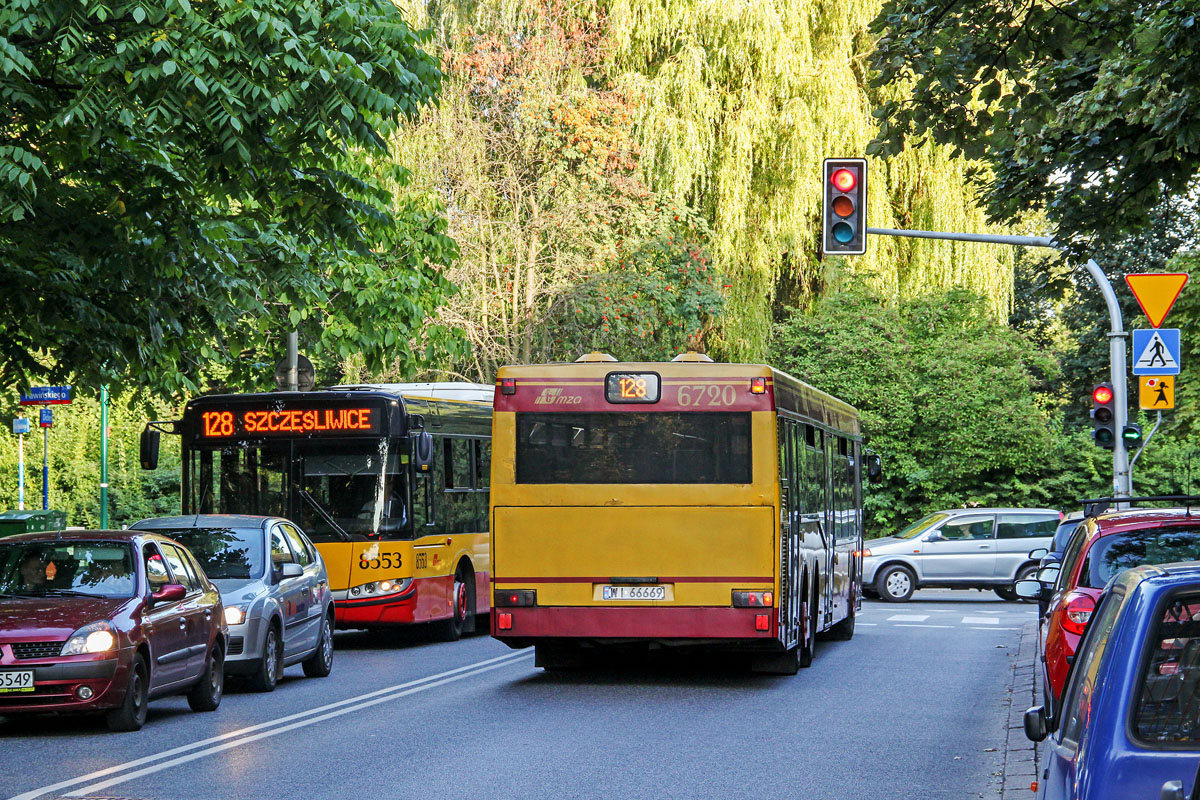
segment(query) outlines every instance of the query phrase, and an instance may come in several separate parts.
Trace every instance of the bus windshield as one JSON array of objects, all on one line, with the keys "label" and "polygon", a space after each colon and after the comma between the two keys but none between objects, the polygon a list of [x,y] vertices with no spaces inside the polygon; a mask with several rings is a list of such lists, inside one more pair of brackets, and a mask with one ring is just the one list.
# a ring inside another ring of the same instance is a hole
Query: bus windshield
[{"label": "bus windshield", "polygon": [[516,482],[535,484],[751,484],[751,429],[749,412],[557,412],[553,413],[517,413]]},{"label": "bus windshield", "polygon": [[268,442],[260,445],[240,443],[219,449],[193,449],[189,463],[190,507],[204,513],[236,513],[281,516],[296,519],[314,542],[407,538],[411,530],[406,476],[407,460],[401,456],[401,440],[373,439]]}]

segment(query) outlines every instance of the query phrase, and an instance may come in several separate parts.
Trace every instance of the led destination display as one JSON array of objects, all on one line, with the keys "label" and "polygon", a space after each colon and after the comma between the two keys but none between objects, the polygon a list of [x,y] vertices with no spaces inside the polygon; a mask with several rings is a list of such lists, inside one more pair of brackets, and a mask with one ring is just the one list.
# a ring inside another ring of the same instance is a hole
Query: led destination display
[{"label": "led destination display", "polygon": [[338,408],[269,410],[265,409],[210,410],[200,413],[200,438],[228,438],[238,436],[276,436],[356,434],[360,435],[381,434],[384,429],[383,412],[380,408],[356,407],[352,408]]}]

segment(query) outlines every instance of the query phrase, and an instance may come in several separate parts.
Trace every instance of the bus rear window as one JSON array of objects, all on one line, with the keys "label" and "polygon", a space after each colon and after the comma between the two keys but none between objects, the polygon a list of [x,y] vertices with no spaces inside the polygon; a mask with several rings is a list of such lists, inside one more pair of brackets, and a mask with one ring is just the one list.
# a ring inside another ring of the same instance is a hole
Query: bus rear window
[{"label": "bus rear window", "polygon": [[751,482],[751,420],[749,412],[719,412],[575,413],[517,413],[516,483],[534,484],[747,484]]}]

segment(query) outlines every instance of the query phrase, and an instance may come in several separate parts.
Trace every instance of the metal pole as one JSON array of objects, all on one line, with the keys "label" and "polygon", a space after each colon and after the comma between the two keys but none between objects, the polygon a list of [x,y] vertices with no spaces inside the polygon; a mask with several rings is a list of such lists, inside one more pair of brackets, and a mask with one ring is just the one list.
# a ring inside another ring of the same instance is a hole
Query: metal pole
[{"label": "metal pole", "polygon": [[48,449],[48,443],[49,427],[44,427],[43,468],[42,480],[43,510],[48,510],[49,488]]},{"label": "metal pole", "polygon": [[100,529],[108,529],[108,482],[109,410],[109,396],[108,385],[102,385],[100,402],[101,406],[100,474]]},{"label": "metal pole", "polygon": [[23,440],[24,434],[19,434],[18,438],[19,440],[18,485],[18,510],[24,510],[25,506],[25,466]]},{"label": "metal pole", "polygon": [[288,334],[287,346],[288,368],[288,387],[290,391],[298,391],[298,331],[293,331]]},{"label": "metal pole", "polygon": [[1129,469],[1131,474],[1133,468],[1136,464],[1137,460],[1154,435],[1161,423],[1162,419],[1162,412],[1159,410],[1155,424],[1130,462]]},{"label": "metal pole", "polygon": [[1058,249],[1051,238],[1047,237],[1025,236],[994,234],[976,234],[932,231],[872,228],[868,227],[867,234],[894,236],[908,238],[919,238],[1013,245],[1017,246],[1040,247]]}]

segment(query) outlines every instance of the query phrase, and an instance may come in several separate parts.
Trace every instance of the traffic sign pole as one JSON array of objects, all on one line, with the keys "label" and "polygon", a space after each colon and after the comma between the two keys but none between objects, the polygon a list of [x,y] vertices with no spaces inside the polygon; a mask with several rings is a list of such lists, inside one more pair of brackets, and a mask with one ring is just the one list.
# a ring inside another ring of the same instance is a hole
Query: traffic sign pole
[{"label": "traffic sign pole", "polygon": [[48,446],[49,426],[43,426],[44,435],[42,487],[43,510],[48,510],[49,506],[49,481],[48,458]]},{"label": "traffic sign pole", "polygon": [[24,433],[18,434],[18,450],[19,454],[18,469],[18,510],[24,510],[25,504],[25,467],[23,441]]},{"label": "traffic sign pole", "polygon": [[108,385],[102,385],[101,390],[101,441],[100,456],[101,460],[100,491],[100,529],[108,529],[108,465],[109,395]]}]

